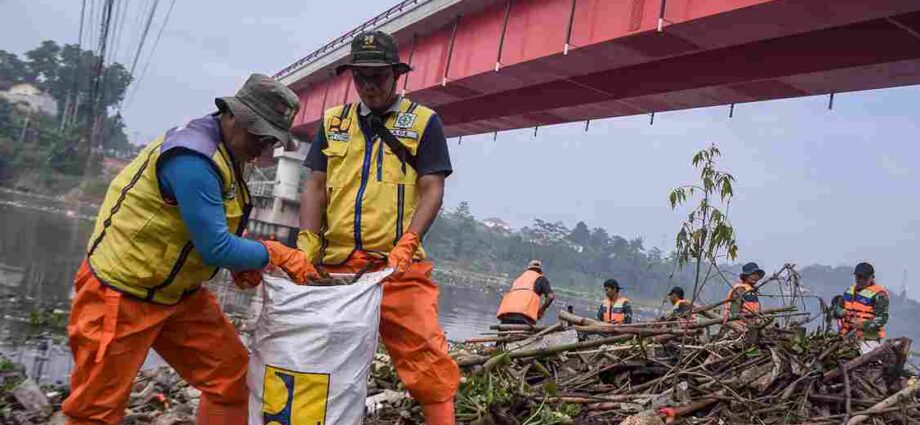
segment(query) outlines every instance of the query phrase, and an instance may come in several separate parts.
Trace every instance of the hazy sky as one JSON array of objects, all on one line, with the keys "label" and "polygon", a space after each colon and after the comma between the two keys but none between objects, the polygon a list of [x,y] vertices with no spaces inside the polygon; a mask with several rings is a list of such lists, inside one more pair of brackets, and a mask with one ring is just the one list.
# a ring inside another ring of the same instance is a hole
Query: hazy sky
[{"label": "hazy sky", "polygon": [[[905,268],[920,277],[916,259],[920,248],[920,179],[916,173],[920,164],[920,108],[916,107],[920,86],[836,95],[834,110],[828,112],[826,96],[738,105],[730,120],[727,106],[657,114],[653,127],[646,116],[596,121],[586,134],[582,123],[541,128],[535,138],[532,129],[500,133],[496,142],[491,135],[464,138],[462,146],[451,140],[455,174],[449,179],[446,203],[449,208],[466,199],[477,217],[499,216],[518,228],[538,217],[572,224],[579,219],[629,238],[643,236],[647,246],[669,246],[684,214],[668,209],[667,194],[671,187],[694,180],[689,157],[712,141],[719,145],[725,157],[721,165],[737,177],[736,198],[729,213],[739,234],[742,260],[755,260],[768,270],[778,269],[785,261],[851,266],[862,259],[875,263],[880,280],[896,291]],[[210,111],[214,97],[233,93],[250,72],[272,73],[386,8],[391,0],[283,1],[258,2],[178,0],[159,46],[134,100],[124,111],[131,138],[146,139],[171,126]],[[71,44],[77,40],[81,2],[77,0],[6,0],[0,3],[0,48],[21,54],[47,38]],[[119,58],[127,58],[138,27],[126,27]],[[912,284],[911,294],[920,297],[920,284]],[[137,22],[131,14],[126,22]]]}]

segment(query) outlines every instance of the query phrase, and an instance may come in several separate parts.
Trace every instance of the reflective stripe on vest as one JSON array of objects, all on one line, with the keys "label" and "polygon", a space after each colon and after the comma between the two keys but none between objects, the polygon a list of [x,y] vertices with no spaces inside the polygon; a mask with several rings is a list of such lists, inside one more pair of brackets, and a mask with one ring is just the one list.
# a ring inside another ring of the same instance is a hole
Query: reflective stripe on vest
[{"label": "reflective stripe on vest", "polygon": [[678,317],[678,323],[685,326],[688,325],[695,324],[696,320],[695,315],[691,313],[678,316],[679,315],[678,310],[683,306],[687,306],[688,312],[692,312],[692,306],[689,300],[681,299],[676,302],[672,308],[672,315]]},{"label": "reflective stripe on vest", "polygon": [[536,281],[543,275],[533,270],[527,270],[513,282],[511,289],[503,296],[499,309],[496,315],[499,318],[504,315],[510,313],[523,315],[529,318],[534,322],[538,321],[538,316],[540,305],[540,297],[535,291]]},{"label": "reflective stripe on vest", "polygon": [[213,277],[218,268],[206,265],[194,248],[175,202],[162,197],[157,179],[157,163],[162,154],[174,148],[189,149],[210,158],[219,174],[228,229],[239,235],[244,231],[251,206],[248,189],[239,169],[234,168],[230,153],[222,143],[217,118],[211,116],[194,120],[183,126],[171,130],[146,146],[137,157],[113,179],[99,213],[87,249],[88,262],[94,274],[108,286],[135,297],[162,304],[176,304],[185,295],[197,289],[201,283]]},{"label": "reflective stripe on vest", "polygon": [[[874,284],[857,291],[855,285],[851,287],[843,294],[844,302],[845,315],[841,322],[841,333],[846,333],[854,329],[859,338],[863,338],[862,324],[867,321],[870,321],[876,317],[874,308],[876,297],[880,294],[887,296],[887,291],[882,285]],[[880,338],[885,338],[885,328],[883,328],[874,333]]]},{"label": "reflective stripe on vest", "polygon": [[741,297],[742,301],[741,309],[739,313],[743,315],[747,314],[749,315],[759,313],[761,309],[761,305],[758,297],[752,286],[746,283],[740,282],[736,282],[732,287],[726,302],[723,308],[723,317],[726,317],[730,316],[730,307],[735,293],[739,293]]},{"label": "reflective stripe on vest", "polygon": [[603,307],[604,313],[603,318],[604,322],[615,324],[620,324],[624,323],[625,319],[624,305],[628,302],[628,298],[619,295],[616,300],[612,305],[608,297],[603,300]]},{"label": "reflective stripe on vest", "polygon": [[[417,180],[418,176],[412,166],[405,164],[376,134],[369,143],[360,127],[358,105],[349,104],[332,108],[325,112],[323,123],[327,145],[322,151],[327,159],[326,179],[327,203],[322,249],[322,261],[326,264],[344,263],[353,251],[360,250],[382,254],[388,253],[399,239],[410,223],[418,202]],[[390,113],[384,124],[412,155],[416,155],[421,140],[434,111],[403,98],[396,113]],[[418,260],[426,257],[421,246],[415,256]]]}]

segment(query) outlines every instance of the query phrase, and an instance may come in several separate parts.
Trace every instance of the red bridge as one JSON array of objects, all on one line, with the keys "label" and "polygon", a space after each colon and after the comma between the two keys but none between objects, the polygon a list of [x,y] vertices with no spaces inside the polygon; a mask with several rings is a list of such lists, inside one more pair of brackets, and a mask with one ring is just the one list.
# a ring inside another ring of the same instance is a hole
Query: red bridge
[{"label": "red bridge", "polygon": [[298,93],[303,106],[294,131],[303,136],[313,135],[325,108],[358,99],[349,74],[336,77],[332,70],[346,59],[351,38],[362,30],[380,29],[394,34],[399,40],[401,57],[416,69],[398,83],[410,97],[437,110],[451,136],[680,109],[907,85],[920,83],[920,0],[406,0],[282,70],[276,75]]}]

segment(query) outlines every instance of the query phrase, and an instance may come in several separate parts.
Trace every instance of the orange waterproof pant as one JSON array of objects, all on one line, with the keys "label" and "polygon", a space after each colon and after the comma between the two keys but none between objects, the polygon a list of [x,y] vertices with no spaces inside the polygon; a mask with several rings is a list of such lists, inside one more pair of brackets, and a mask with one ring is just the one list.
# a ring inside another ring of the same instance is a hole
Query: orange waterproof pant
[{"label": "orange waterproof pant", "polygon": [[[384,282],[381,312],[380,334],[396,369],[397,374],[412,396],[423,406],[452,401],[459,384],[459,367],[448,354],[447,342],[438,320],[438,287],[431,281],[430,276],[433,266],[429,261],[414,262],[405,274],[396,279],[389,279]],[[362,269],[370,261],[380,260],[362,251],[356,251],[342,266],[323,266],[326,271],[333,273],[354,273]],[[371,270],[381,269],[385,263]]]},{"label": "orange waterproof pant", "polygon": [[75,365],[71,377],[71,393],[62,406],[68,424],[117,424],[123,418],[133,382],[150,349],[155,349],[187,382],[202,391],[197,424],[245,425],[248,413],[248,391],[246,385],[248,353],[238,337],[234,328],[221,311],[214,296],[203,288],[188,296],[177,305],[169,306],[140,301],[107,287],[96,278],[85,261],[75,277],[76,291],[68,328],[69,339]]}]

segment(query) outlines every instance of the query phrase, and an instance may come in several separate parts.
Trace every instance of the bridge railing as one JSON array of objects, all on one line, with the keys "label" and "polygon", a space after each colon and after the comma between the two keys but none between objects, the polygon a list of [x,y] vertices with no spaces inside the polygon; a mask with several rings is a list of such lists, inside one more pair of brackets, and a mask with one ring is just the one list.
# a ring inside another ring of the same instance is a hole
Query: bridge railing
[{"label": "bridge railing", "polygon": [[277,79],[283,78],[291,74],[304,65],[323,57],[343,45],[351,42],[354,37],[362,32],[378,28],[384,24],[405,14],[416,8],[434,0],[403,0],[403,1],[339,37],[326,44],[278,72],[273,77]]}]

